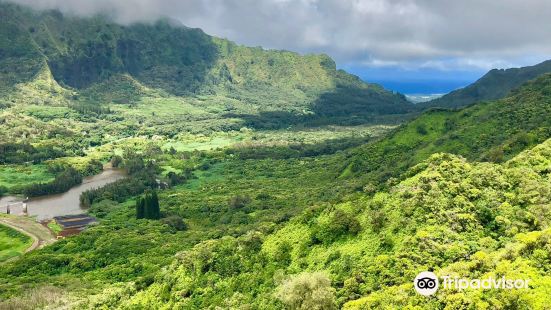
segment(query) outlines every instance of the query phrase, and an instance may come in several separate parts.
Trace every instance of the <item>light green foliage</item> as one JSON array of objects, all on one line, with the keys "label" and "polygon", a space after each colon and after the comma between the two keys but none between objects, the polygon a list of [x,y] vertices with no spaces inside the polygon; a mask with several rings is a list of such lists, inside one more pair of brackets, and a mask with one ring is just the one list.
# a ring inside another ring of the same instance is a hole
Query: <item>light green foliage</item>
[{"label": "light green foliage", "polygon": [[295,310],[323,310],[336,309],[335,301],[334,290],[331,286],[331,281],[325,274],[317,272],[318,273],[304,273],[293,276],[286,280],[277,288],[276,297],[285,305],[290,309]]},{"label": "light green foliage", "polygon": [[8,189],[17,188],[31,183],[46,182],[52,181],[54,178],[53,174],[49,173],[45,165],[0,165],[0,186],[4,186],[8,188]]},{"label": "light green foliage", "polygon": [[[343,214],[355,210],[354,217],[363,228],[357,235],[320,243],[311,242],[318,224],[331,220],[339,212],[324,208],[309,209],[273,234],[266,237],[261,250],[240,250],[233,254],[240,257],[239,271],[220,269],[221,257],[228,257],[223,250],[239,241],[224,239],[202,244],[187,252],[171,268],[160,281],[151,287],[151,291],[137,294],[131,303],[137,305],[151,299],[164,284],[182,282],[183,288],[172,286],[169,301],[175,304],[205,306],[231,300],[232,294],[239,292],[244,304],[249,304],[254,308],[270,302],[269,292],[282,292],[283,286],[278,289],[276,283],[282,272],[292,274],[306,270],[327,272],[332,283],[342,283],[334,287],[337,305],[352,309],[425,307],[429,308],[449,306],[453,309],[460,304],[476,307],[504,308],[517,307],[523,302],[535,309],[547,301],[548,278],[544,274],[548,267],[547,248],[551,194],[548,170],[541,174],[541,162],[551,148],[551,139],[543,144],[518,156],[505,164],[469,163],[464,159],[446,154],[437,154],[413,169],[410,177],[392,187],[388,192],[380,192],[371,197],[361,197],[336,207]],[[457,274],[470,278],[499,275],[532,279],[536,284],[529,291],[501,292],[440,292],[428,303],[412,289],[412,280],[418,272],[434,267],[438,274]],[[203,282],[223,276],[231,289],[223,285],[206,295],[195,295],[194,287],[201,288]],[[185,288],[187,298],[182,298],[176,293]],[[196,265],[206,261],[210,262],[208,266]],[[525,165],[517,166],[520,158]]]},{"label": "light green foliage", "polygon": [[56,235],[58,235],[62,230],[63,232],[63,227],[58,224],[54,221],[50,221],[49,223],[48,221],[47,227]]}]

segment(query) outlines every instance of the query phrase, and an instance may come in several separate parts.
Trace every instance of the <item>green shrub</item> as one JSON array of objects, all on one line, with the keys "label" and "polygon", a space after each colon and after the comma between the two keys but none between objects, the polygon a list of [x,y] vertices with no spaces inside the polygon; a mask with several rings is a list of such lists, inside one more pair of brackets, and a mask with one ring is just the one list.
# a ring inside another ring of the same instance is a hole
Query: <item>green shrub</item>
[{"label": "green shrub", "polygon": [[183,231],[187,229],[187,226],[181,217],[177,215],[171,215],[161,220],[162,223],[169,226],[175,230],[178,231]]},{"label": "green shrub", "polygon": [[313,273],[303,273],[292,276],[277,287],[275,295],[285,306],[292,310],[329,310],[336,309],[335,296],[335,290],[331,286],[331,282],[329,278],[325,273],[319,272]]},{"label": "green shrub", "polygon": [[329,220],[317,224],[314,228],[313,239],[314,243],[322,242],[323,243],[330,243],[346,235],[355,236],[361,231],[361,225],[355,217],[344,211],[338,209],[330,215]]},{"label": "green shrub", "polygon": [[247,195],[238,195],[231,197],[228,202],[230,209],[241,209],[248,205],[253,200]]}]

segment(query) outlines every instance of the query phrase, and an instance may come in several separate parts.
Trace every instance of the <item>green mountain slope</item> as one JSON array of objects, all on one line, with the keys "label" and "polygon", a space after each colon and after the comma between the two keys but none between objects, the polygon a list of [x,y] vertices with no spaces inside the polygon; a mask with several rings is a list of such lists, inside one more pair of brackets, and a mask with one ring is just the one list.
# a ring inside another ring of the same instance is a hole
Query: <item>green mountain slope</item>
[{"label": "green mountain slope", "polygon": [[[550,264],[548,256],[551,201],[551,139],[503,164],[468,162],[463,158],[447,154],[435,154],[411,171],[411,176],[386,191],[361,197],[325,208],[310,208],[273,234],[253,232],[238,238],[228,237],[198,244],[192,249],[179,253],[168,270],[161,272],[146,290],[136,291],[129,287],[116,293],[112,287],[84,302],[103,300],[102,306],[127,308],[162,308],[203,309],[216,306],[232,308],[271,309],[306,309],[315,306],[330,309],[337,306],[349,309],[403,308],[408,306],[426,309],[464,307],[502,309],[525,307],[537,309],[551,301],[548,292],[551,282],[546,272]],[[501,277],[531,279],[531,289],[514,291],[459,291],[441,289],[434,298],[426,299],[414,291],[412,281],[417,273],[431,268],[441,276],[449,274],[470,278]]]},{"label": "green mountain slope", "polygon": [[[333,60],[324,55],[302,55],[284,51],[270,51],[236,45],[229,41],[208,36],[198,29],[190,29],[169,20],[160,21],[154,24],[117,25],[102,17],[84,18],[65,16],[56,11],[38,12],[16,5],[0,3],[0,64],[2,68],[0,83],[5,105],[15,102],[57,104],[66,105],[72,102],[121,103],[137,103],[142,97],[174,97],[181,98],[203,96],[202,100],[214,107],[223,106],[217,113],[218,117],[240,118],[249,124],[261,126],[266,117],[261,113],[282,113],[297,122],[322,118],[328,123],[345,122],[349,118],[357,122],[375,122],[382,116],[408,113],[414,109],[403,96],[389,92],[377,85],[364,83],[356,77],[337,69]],[[29,88],[35,91],[29,97]]]},{"label": "green mountain slope", "polygon": [[438,152],[446,152],[460,155],[472,160],[478,160],[499,162],[510,158],[526,148],[542,142],[551,136],[551,75],[545,75],[524,85],[506,98],[500,100],[481,102],[458,111],[435,109],[426,112],[414,120],[398,128],[387,137],[359,148],[351,154],[346,168],[343,173],[343,177],[353,175],[377,182],[398,176],[412,166]]},{"label": "green mountain slope", "polygon": [[534,79],[543,74],[551,72],[551,61],[546,61],[536,65],[521,68],[501,69],[494,69],[490,71],[481,78],[472,84],[464,88],[452,92],[444,96],[425,103],[419,104],[419,107],[424,108],[432,107],[455,108],[463,107],[479,101],[500,99],[508,95],[510,91],[518,87],[528,81]]}]

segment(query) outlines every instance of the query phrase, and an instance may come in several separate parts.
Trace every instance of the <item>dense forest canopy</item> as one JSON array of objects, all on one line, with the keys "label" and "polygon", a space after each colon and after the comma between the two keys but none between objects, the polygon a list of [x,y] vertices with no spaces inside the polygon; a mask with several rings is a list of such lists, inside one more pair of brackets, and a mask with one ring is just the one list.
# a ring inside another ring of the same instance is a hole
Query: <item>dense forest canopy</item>
[{"label": "dense forest canopy", "polygon": [[[337,69],[331,57],[246,47],[164,19],[155,22],[119,25],[103,15],[83,18],[52,11],[40,11],[0,1],[0,195],[38,196],[62,193],[105,169],[123,169],[126,177],[79,193],[81,207],[100,222],[77,234],[24,254],[30,239],[0,225],[0,308],[19,309],[61,308],[88,309],[544,309],[550,303],[551,137],[551,74],[547,73],[549,62],[527,68],[491,72],[471,86],[424,105],[413,105],[402,96]],[[430,270],[441,276],[450,274],[471,278],[506,276],[531,279],[528,290],[440,290],[429,299],[416,293],[412,281],[420,271]]]}]

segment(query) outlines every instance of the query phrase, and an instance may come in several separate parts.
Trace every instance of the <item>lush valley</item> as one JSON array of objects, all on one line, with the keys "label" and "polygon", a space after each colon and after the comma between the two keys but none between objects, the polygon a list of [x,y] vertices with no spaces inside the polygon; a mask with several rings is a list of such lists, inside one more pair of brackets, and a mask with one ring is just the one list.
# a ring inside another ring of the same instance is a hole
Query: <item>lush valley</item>
[{"label": "lush valley", "polygon": [[[149,24],[118,25],[105,17],[79,18],[52,11],[39,12],[0,1],[0,195],[30,197],[60,193],[109,167],[124,169],[125,177],[99,188],[92,188],[79,195],[82,206],[100,222],[80,233],[2,263],[5,247],[11,259],[29,246],[25,236],[0,227],[0,309],[70,308],[75,309],[486,309],[543,309],[550,301],[551,141],[551,76],[539,67],[490,74],[471,87],[484,90],[442,105],[455,109],[433,108],[423,112],[404,97],[341,71],[328,56],[249,48],[164,20]],[[529,291],[442,290],[428,300],[413,290],[414,275],[425,270],[467,277],[502,276],[531,279]]]}]

